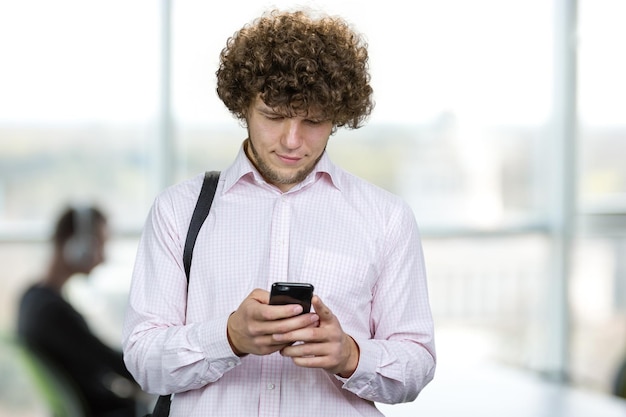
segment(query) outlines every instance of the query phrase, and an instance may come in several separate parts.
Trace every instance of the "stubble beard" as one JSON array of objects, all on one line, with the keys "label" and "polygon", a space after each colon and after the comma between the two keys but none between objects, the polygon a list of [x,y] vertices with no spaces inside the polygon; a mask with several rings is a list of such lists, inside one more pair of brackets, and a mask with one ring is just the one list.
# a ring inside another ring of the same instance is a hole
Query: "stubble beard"
[{"label": "stubble beard", "polygon": [[253,158],[251,160],[261,175],[268,183],[276,185],[294,185],[303,181],[313,170],[323,155],[323,151],[320,155],[313,163],[304,167],[290,176],[281,175],[280,173],[270,167],[260,156],[250,140],[251,139],[246,139],[246,148],[250,150]]}]

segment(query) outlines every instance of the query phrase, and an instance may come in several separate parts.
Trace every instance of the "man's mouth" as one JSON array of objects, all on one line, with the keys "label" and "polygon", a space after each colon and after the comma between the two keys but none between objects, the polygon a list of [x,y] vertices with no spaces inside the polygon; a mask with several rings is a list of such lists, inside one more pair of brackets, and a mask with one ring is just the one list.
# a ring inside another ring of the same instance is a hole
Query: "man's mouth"
[{"label": "man's mouth", "polygon": [[279,160],[283,162],[284,164],[289,165],[294,165],[298,163],[302,158],[300,157],[284,155],[276,154]]}]

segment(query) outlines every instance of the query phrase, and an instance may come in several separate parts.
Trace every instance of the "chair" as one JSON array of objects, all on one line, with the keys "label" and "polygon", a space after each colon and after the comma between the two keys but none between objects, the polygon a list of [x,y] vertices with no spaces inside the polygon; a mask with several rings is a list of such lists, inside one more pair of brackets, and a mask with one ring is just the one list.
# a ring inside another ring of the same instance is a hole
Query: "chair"
[{"label": "chair", "polygon": [[8,343],[12,344],[17,354],[18,360],[52,414],[52,417],[85,417],[86,414],[79,393],[68,379],[63,372],[19,342],[15,340],[9,340]]}]

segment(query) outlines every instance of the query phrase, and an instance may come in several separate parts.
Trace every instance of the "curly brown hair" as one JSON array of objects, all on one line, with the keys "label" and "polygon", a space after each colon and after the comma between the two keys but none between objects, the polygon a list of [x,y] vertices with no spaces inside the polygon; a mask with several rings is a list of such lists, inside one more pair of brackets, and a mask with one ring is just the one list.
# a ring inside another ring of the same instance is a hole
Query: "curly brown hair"
[{"label": "curly brown hair", "polygon": [[352,30],[343,19],[326,16],[315,18],[303,11],[287,12],[273,10],[265,14],[230,37],[220,55],[220,65],[217,71],[217,94],[235,117],[244,120],[249,106],[259,95],[266,105],[287,116],[304,114],[313,109],[326,120],[331,120],[334,128],[344,126],[355,129],[361,126],[373,109],[372,90],[369,81],[367,44],[361,36]]}]

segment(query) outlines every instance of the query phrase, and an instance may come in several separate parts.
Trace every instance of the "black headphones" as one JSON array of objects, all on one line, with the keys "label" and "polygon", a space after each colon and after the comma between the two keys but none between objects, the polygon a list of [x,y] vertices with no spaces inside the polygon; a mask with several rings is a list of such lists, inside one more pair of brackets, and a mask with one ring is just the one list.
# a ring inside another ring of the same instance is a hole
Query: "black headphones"
[{"label": "black headphones", "polygon": [[93,231],[93,217],[91,207],[74,206],[72,210],[74,225],[74,233],[66,242],[63,249],[63,255],[66,262],[73,267],[78,267],[87,266],[92,261],[93,255],[95,249]]}]

